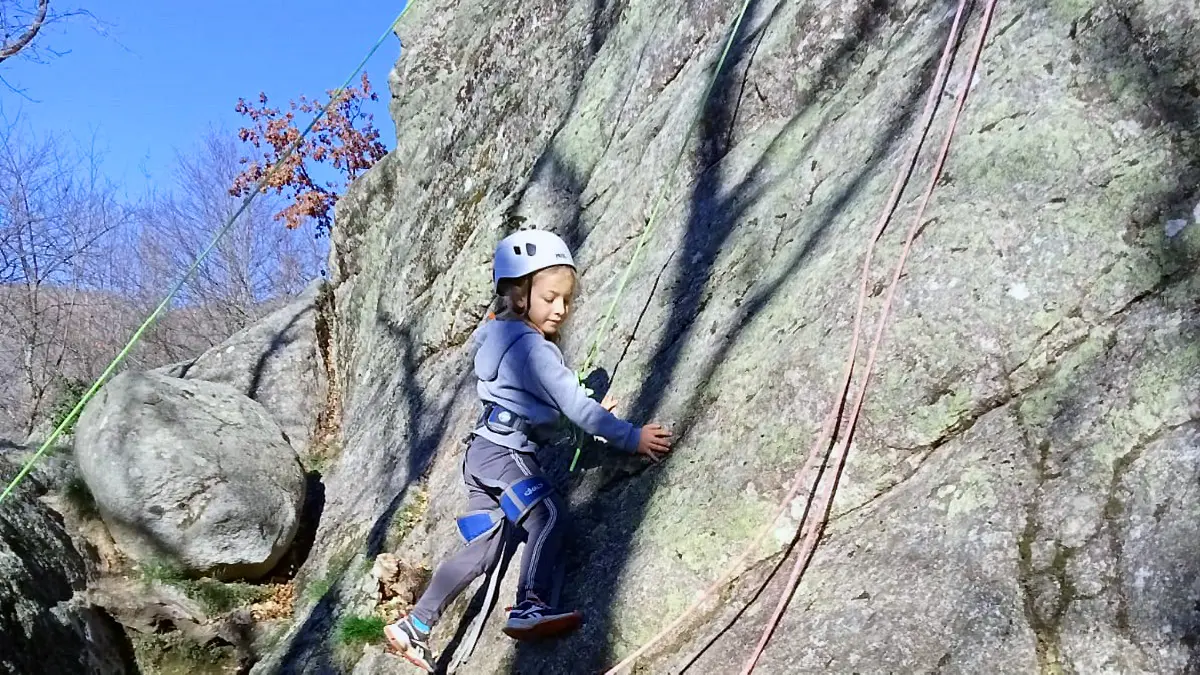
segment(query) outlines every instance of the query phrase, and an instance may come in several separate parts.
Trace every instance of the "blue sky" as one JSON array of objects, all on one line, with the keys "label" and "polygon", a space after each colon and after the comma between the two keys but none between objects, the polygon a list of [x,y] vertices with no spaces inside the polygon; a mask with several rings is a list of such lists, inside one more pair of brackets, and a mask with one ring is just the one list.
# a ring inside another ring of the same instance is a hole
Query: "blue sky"
[{"label": "blue sky", "polygon": [[[0,76],[25,95],[0,87],[0,110],[10,121],[17,115],[37,133],[65,134],[86,146],[95,138],[104,171],[131,198],[151,188],[168,189],[177,150],[188,151],[211,127],[234,132],[244,119],[232,110],[239,97],[253,98],[262,90],[278,105],[302,94],[313,96],[338,86],[403,7],[403,0],[319,2],[312,0],[212,0],[208,2],[110,0],[101,3],[75,0],[75,6],[88,9],[104,24],[105,36],[83,19],[59,25],[42,37],[44,46],[68,53],[41,64],[13,58],[0,65]],[[381,100],[370,108],[385,146],[394,147],[395,128],[387,115],[387,74],[399,54],[399,42],[390,35],[366,67]]]}]

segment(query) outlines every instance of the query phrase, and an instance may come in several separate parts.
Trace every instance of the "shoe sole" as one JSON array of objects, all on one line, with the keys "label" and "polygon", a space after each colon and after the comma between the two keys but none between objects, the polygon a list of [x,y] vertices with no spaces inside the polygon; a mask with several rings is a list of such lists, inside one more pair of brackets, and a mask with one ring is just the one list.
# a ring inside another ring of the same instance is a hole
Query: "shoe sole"
[{"label": "shoe sole", "polygon": [[420,659],[411,655],[412,647],[406,636],[402,631],[396,630],[402,640],[393,636],[393,632],[388,626],[384,631],[386,640],[393,649],[401,656],[414,665],[426,672],[435,672],[434,668],[428,665]]},{"label": "shoe sole", "polygon": [[541,639],[557,636],[578,629],[582,622],[582,616],[577,613],[551,619],[526,627],[518,627],[506,626],[501,630],[511,638],[521,641]]}]

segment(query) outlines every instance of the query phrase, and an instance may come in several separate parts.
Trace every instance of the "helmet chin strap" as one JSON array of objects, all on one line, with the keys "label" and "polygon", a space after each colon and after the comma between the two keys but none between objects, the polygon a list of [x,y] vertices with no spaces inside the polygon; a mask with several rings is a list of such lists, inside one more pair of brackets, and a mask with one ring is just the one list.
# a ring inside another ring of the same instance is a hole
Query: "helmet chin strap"
[{"label": "helmet chin strap", "polygon": [[532,274],[525,291],[525,304],[521,312],[514,312],[518,316],[528,325],[532,327],[540,333],[544,333],[530,318],[530,313],[532,298],[532,291],[533,283]]},{"label": "helmet chin strap", "polygon": [[539,326],[535,324],[529,316],[532,300],[532,295],[533,281],[531,277],[525,293],[525,303],[524,308],[519,312],[515,308],[509,307],[502,312],[496,315],[497,318],[507,315],[512,316],[519,319],[535,330],[544,337],[552,342],[557,342],[558,335],[549,335]]}]

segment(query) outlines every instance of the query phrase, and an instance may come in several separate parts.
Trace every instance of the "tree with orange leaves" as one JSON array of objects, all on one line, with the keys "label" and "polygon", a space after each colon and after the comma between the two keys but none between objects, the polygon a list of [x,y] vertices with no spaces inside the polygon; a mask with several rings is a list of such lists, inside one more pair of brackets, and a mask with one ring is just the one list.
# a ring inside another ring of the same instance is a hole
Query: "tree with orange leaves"
[{"label": "tree with orange leaves", "polygon": [[[333,225],[333,206],[346,184],[367,170],[387,153],[373,124],[373,115],[362,111],[363,102],[379,100],[371,88],[367,75],[363,73],[360,87],[348,87],[335,97],[336,91],[328,92],[332,104],[305,139],[299,141],[292,153],[283,157],[302,132],[295,122],[297,114],[307,119],[329,104],[301,96],[298,101],[291,101],[287,109],[269,107],[266,93],[260,93],[257,105],[239,98],[235,110],[249,118],[251,126],[239,129],[239,138],[262,152],[260,159],[242,158],[245,169],[238,175],[230,192],[235,196],[246,196],[266,176],[264,187],[285,195],[290,204],[274,216],[292,230],[309,218],[316,220],[318,234],[328,234]],[[329,181],[321,184],[313,179],[309,170],[310,162],[331,165],[345,180],[341,182]],[[267,177],[268,171],[282,158],[280,165]]]}]

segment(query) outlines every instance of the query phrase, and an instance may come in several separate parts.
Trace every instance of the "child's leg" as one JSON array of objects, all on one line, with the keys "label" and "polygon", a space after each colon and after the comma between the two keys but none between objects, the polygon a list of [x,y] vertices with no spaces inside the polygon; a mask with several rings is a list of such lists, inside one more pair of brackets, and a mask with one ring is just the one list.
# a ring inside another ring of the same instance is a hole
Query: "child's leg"
[{"label": "child's leg", "polygon": [[[452,601],[476,578],[487,571],[501,552],[504,535],[504,527],[497,527],[490,532],[474,539],[451,558],[439,564],[428,587],[412,610],[410,614],[427,626],[433,626],[439,619],[446,606]],[[496,508],[496,501],[486,493],[475,488],[470,488],[469,510],[485,510]]]},{"label": "child's leg", "polygon": [[[524,601],[531,592],[543,602],[551,601],[554,584],[554,569],[559,563],[568,513],[559,497],[549,490],[545,497],[527,511],[518,524],[525,530],[527,537],[522,559],[521,574],[518,585],[517,603]],[[497,497],[505,490],[525,479],[543,476],[540,467],[532,455],[515,451],[478,438],[466,460],[471,473],[484,486],[497,491]]]},{"label": "child's leg", "polygon": [[522,556],[521,573],[517,593],[517,603],[525,600],[531,593],[544,603],[551,603],[555,581],[555,568],[560,564],[564,533],[567,528],[567,510],[556,494],[551,494],[531,510],[521,523],[527,534],[527,541]]},{"label": "child's leg", "polygon": [[527,534],[516,604],[509,612],[503,631],[508,636],[518,640],[546,638],[566,633],[578,628],[582,621],[582,613],[554,607],[556,572],[559,566],[567,513],[563,503],[540,475],[540,468],[532,456],[512,452],[511,461],[522,475],[502,493],[501,504],[509,517],[520,525]]}]

